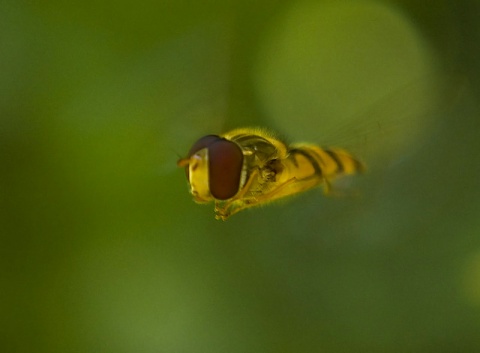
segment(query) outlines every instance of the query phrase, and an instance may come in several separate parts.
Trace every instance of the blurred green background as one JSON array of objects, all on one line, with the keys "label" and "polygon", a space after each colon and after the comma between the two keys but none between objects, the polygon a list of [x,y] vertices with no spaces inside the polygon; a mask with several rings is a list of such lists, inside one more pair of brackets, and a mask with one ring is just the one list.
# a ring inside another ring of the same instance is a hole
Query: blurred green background
[{"label": "blurred green background", "polygon": [[[0,350],[4,352],[472,352],[480,347],[480,128],[479,119],[480,57],[480,5],[476,0],[378,1],[145,1],[6,1],[0,5]],[[316,190],[278,204],[239,213],[226,222],[215,221],[212,206],[196,206],[188,193],[184,172],[174,165],[198,137],[246,125],[268,126],[290,139],[326,143],[337,127],[348,141],[360,138],[370,172],[356,180],[360,197],[327,198]],[[388,126],[394,126],[394,134],[381,137]],[[389,157],[381,160],[379,152],[389,150]]]}]

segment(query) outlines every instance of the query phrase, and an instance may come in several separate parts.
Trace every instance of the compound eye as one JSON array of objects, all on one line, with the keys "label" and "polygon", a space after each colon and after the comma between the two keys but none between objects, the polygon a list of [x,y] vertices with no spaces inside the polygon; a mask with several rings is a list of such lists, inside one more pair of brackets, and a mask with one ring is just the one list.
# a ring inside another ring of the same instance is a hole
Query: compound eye
[{"label": "compound eye", "polygon": [[[206,148],[213,143],[217,141],[221,141],[222,140],[219,136],[215,135],[208,135],[201,138],[195,142],[191,148],[188,153],[187,158],[181,160],[181,161],[185,161],[191,157],[193,155],[199,151],[205,148]],[[186,164],[185,169],[187,180],[189,180],[190,175],[189,170],[189,166],[190,165]],[[183,164],[180,165],[183,166]]]},{"label": "compound eye", "polygon": [[225,200],[234,196],[239,191],[243,162],[243,153],[239,146],[233,142],[223,139],[219,139],[208,146],[209,170],[209,185],[210,191],[213,197],[219,200]]},{"label": "compound eye", "polygon": [[191,148],[188,153],[188,158],[200,150],[209,146],[213,143],[222,140],[219,136],[215,135],[208,135],[201,138],[195,142]]}]

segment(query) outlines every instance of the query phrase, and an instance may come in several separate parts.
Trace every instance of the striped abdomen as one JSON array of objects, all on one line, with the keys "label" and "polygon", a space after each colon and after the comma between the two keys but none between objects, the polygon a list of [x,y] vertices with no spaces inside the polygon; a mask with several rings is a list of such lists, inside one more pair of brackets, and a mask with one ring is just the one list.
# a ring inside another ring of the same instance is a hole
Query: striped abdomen
[{"label": "striped abdomen", "polygon": [[289,151],[288,161],[290,162],[290,174],[294,174],[297,180],[302,180],[314,177],[320,178],[328,181],[340,176],[345,175],[360,173],[365,170],[365,165],[348,152],[342,149],[336,148],[322,148],[315,145],[294,145]]}]

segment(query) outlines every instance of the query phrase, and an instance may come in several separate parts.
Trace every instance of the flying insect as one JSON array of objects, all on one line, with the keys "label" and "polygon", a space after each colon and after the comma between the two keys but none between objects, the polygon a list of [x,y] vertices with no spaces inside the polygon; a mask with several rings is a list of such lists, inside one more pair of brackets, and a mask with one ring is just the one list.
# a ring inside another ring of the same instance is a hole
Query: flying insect
[{"label": "flying insect", "polygon": [[200,203],[214,202],[216,219],[225,220],[231,216],[247,208],[265,204],[275,200],[303,192],[321,185],[327,195],[331,190],[331,181],[341,176],[362,173],[366,167],[360,160],[344,149],[331,147],[322,147],[312,144],[288,144],[267,130],[259,128],[240,128],[220,135],[208,135],[201,138],[194,143],[186,157],[178,160],[177,165],[185,168],[187,179],[195,202]]}]

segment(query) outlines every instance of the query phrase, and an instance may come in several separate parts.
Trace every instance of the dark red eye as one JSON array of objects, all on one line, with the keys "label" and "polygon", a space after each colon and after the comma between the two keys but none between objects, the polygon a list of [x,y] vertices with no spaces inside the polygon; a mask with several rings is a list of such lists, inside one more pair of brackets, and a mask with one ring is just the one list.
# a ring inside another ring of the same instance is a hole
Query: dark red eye
[{"label": "dark red eye", "polygon": [[233,142],[216,137],[219,139],[208,146],[209,170],[209,185],[210,191],[213,197],[220,200],[225,200],[234,196],[239,191],[243,160],[243,153],[239,146]]},{"label": "dark red eye", "polygon": [[[213,143],[217,141],[221,141],[222,140],[219,136],[215,135],[208,135],[201,138],[195,142],[189,151],[186,160],[192,156],[194,154],[202,149],[207,147]],[[191,180],[189,178],[189,165],[187,164],[185,168],[185,171],[187,180]]]},{"label": "dark red eye", "polygon": [[195,142],[189,151],[187,158],[188,156],[188,158],[200,150],[208,146],[217,141],[219,141],[224,140],[219,137],[220,136],[214,135],[208,135],[201,138]]}]

